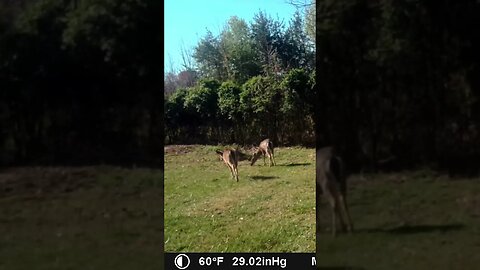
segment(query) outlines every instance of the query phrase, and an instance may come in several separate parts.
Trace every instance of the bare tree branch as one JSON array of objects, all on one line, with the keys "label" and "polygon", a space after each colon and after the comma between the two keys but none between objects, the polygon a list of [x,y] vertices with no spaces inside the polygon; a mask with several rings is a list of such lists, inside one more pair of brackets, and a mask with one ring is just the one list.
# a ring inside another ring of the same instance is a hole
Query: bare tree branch
[{"label": "bare tree branch", "polygon": [[173,59],[170,53],[167,53],[168,57],[168,64],[166,69],[165,70],[166,73],[170,73],[175,74],[177,73],[177,70],[175,68],[175,62],[174,64]]},{"label": "bare tree branch", "polygon": [[193,64],[194,62],[192,55],[192,49],[188,49],[185,44],[183,40],[182,41],[180,50],[182,59],[182,65],[185,70],[193,70],[194,66]]},{"label": "bare tree branch", "polygon": [[309,7],[315,4],[313,1],[307,0],[286,0],[286,4],[287,3],[299,9],[301,9]]}]

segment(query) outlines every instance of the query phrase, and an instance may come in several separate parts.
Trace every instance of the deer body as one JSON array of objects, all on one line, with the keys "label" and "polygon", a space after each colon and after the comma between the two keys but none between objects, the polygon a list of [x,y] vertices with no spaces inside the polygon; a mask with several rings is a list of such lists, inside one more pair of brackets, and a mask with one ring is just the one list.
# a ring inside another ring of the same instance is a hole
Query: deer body
[{"label": "deer body", "polygon": [[231,171],[232,177],[234,179],[238,182],[239,181],[238,176],[238,161],[239,157],[237,151],[229,149],[225,149],[223,152],[219,150],[216,150],[216,152]]},{"label": "deer body", "polygon": [[274,147],[272,141],[269,139],[264,139],[260,144],[258,148],[256,148],[253,154],[251,163],[252,167],[254,164],[260,156],[261,155],[263,155],[264,163],[264,165],[266,165],[265,158],[265,156],[268,156],[269,160],[269,166],[276,165],[274,157]]},{"label": "deer body", "polygon": [[[353,227],[346,201],[346,191],[347,187],[343,161],[339,156],[337,156],[333,147],[326,147],[317,150],[316,155],[316,182],[317,196],[322,193],[327,199],[332,211],[332,232],[335,237],[336,235],[336,219],[339,219],[342,229],[345,230],[345,224],[348,231],[352,233]],[[319,199],[317,197],[316,211],[318,220],[319,203]],[[317,219],[317,233],[319,223]]]}]

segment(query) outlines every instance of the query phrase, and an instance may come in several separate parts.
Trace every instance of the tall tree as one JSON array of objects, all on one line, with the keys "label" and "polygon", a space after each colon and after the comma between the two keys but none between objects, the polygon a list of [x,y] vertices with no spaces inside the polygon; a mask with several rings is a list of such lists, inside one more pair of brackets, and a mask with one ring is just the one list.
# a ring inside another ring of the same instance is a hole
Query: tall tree
[{"label": "tall tree", "polygon": [[251,38],[249,26],[245,21],[235,16],[232,16],[221,35],[221,43],[223,46],[223,58],[225,62],[223,65],[227,70],[229,79],[242,83],[246,81],[249,78],[258,75],[262,69],[255,60],[255,52]]},{"label": "tall tree", "polygon": [[193,56],[195,59],[199,67],[200,75],[207,78],[212,78],[220,80],[227,79],[228,75],[224,66],[225,61],[223,59],[219,39],[213,35],[211,31],[207,31],[207,34],[201,39],[196,47],[195,47]]}]

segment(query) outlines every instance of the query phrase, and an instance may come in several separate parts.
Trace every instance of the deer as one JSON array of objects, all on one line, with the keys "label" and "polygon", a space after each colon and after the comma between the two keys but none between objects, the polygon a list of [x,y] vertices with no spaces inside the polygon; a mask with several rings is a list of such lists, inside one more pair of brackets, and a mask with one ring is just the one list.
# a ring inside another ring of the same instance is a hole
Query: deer
[{"label": "deer", "polygon": [[333,237],[336,237],[336,219],[339,219],[342,231],[345,231],[345,224],[349,233],[353,233],[353,227],[346,200],[346,195],[347,185],[344,164],[341,158],[337,155],[334,147],[324,147],[316,151],[316,188],[317,200],[316,204],[317,226],[317,234],[319,231],[319,224],[318,220],[319,216],[319,195],[323,193],[327,200],[331,208],[332,214],[332,231]]},{"label": "deer", "polygon": [[268,156],[269,160],[269,166],[276,165],[274,157],[274,148],[273,143],[270,139],[266,139],[262,141],[261,141],[259,145],[259,147],[256,147],[253,153],[251,161],[251,166],[253,166],[260,156],[261,155],[263,155],[264,165],[266,165],[265,158],[266,154]]},{"label": "deer", "polygon": [[238,164],[239,156],[237,151],[232,149],[225,149],[224,151],[216,150],[216,152],[227,166],[230,170],[232,175],[232,178],[236,180],[237,182],[239,181],[238,174]]}]

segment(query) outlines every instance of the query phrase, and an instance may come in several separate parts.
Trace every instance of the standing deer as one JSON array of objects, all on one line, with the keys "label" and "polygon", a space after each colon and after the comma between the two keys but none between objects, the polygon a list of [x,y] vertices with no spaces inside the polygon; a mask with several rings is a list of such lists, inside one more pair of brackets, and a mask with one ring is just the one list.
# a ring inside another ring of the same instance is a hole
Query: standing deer
[{"label": "standing deer", "polygon": [[227,166],[230,169],[232,176],[233,179],[236,179],[237,183],[239,181],[238,176],[238,162],[239,156],[236,150],[225,149],[223,152],[219,150],[216,150],[216,152]]},{"label": "standing deer", "polygon": [[266,165],[265,158],[266,154],[268,156],[269,160],[269,166],[276,165],[274,157],[274,149],[272,141],[269,140],[271,139],[264,139],[260,144],[254,151],[251,162],[251,166],[255,165],[254,164],[260,156],[261,155],[263,155],[264,165]]},{"label": "standing deer", "polygon": [[345,228],[345,218],[347,222],[347,230],[351,233],[353,230],[353,225],[350,217],[346,200],[346,191],[347,187],[346,178],[344,170],[344,165],[342,159],[335,153],[335,149],[332,147],[327,147],[316,150],[316,179],[317,201],[316,205],[317,225],[317,233],[319,230],[319,224],[318,220],[319,216],[319,194],[323,193],[327,199],[332,211],[332,231],[334,238],[336,235],[336,219],[340,219],[341,228],[344,232]]}]

